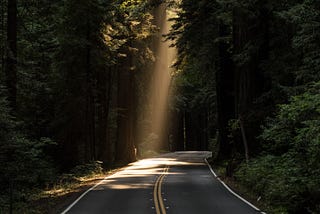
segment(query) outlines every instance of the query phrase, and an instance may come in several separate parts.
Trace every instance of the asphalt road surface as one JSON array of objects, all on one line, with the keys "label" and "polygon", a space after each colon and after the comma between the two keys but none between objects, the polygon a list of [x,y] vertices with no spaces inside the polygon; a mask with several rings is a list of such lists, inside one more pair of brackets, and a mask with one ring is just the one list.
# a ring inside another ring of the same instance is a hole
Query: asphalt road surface
[{"label": "asphalt road surface", "polygon": [[123,170],[107,178],[97,185],[68,207],[63,213],[74,214],[158,214],[252,214],[261,212],[253,207],[252,207],[229,191],[213,174],[203,159],[212,155],[208,152],[193,151],[195,152],[178,152],[166,154],[155,158],[142,160],[134,163]]}]

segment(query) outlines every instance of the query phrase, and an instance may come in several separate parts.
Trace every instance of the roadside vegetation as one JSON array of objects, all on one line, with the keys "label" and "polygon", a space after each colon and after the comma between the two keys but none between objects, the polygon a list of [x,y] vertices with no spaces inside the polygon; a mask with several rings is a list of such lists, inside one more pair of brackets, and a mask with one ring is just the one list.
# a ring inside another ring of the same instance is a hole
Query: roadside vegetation
[{"label": "roadside vegetation", "polygon": [[[40,182],[36,183],[30,182],[28,187],[22,184],[19,185],[17,181],[13,184],[12,188],[13,194],[12,209],[12,213],[34,214],[49,213],[60,213],[70,204],[85,191],[95,184],[103,179],[107,176],[112,174],[119,170],[119,168],[104,170],[102,167],[101,162],[94,162],[83,165],[79,165],[71,169],[69,173],[59,174],[49,174],[45,183]],[[0,198],[2,206],[1,207],[1,213],[6,213],[10,206],[10,201],[6,194],[2,194]]]},{"label": "roadside vegetation", "polygon": [[[186,124],[196,114],[206,111],[209,125],[206,130],[209,146],[213,152],[215,159],[213,163],[220,168],[220,176],[241,192],[250,192],[249,198],[254,198],[253,202],[257,204],[257,199],[269,213],[320,213],[319,153],[320,141],[320,90],[319,86],[320,76],[320,49],[319,45],[320,33],[320,2],[313,0],[291,1],[264,1],[260,0],[240,1],[228,0],[208,1],[183,0],[179,5],[180,11],[173,30],[168,39],[175,39],[179,57],[175,66],[181,72],[177,75],[178,83],[177,107],[186,113]],[[200,116],[196,116],[191,132],[191,138],[199,141],[197,129]]]}]

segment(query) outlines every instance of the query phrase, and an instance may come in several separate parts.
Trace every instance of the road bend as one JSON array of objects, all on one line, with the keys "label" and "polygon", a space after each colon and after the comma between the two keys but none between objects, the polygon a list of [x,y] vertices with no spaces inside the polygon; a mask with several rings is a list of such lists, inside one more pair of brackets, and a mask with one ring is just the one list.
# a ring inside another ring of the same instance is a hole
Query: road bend
[{"label": "road bend", "polygon": [[188,152],[178,152],[165,154],[156,158],[146,159],[133,163],[121,171],[105,179],[65,209],[62,213],[75,214],[248,214],[261,213],[258,209],[251,206],[244,200],[235,195],[231,192],[213,175],[204,159],[210,156],[210,152],[198,151],[190,151]]}]

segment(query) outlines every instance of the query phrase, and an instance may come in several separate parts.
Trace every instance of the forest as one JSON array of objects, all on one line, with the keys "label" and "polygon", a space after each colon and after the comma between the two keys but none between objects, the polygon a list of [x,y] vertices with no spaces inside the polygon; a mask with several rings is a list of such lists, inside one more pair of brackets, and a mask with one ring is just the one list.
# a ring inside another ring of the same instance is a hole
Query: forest
[{"label": "forest", "polygon": [[[213,154],[213,161],[224,166],[224,174],[255,193],[268,205],[269,213],[320,213],[320,0],[182,0],[84,0],[1,0],[0,51],[0,213],[18,213],[28,205],[35,191],[40,191],[53,185],[64,175],[79,171],[109,169],[127,164],[143,157],[161,152],[185,150],[210,150]],[[175,60],[169,63],[160,61],[172,53],[162,51],[159,44],[168,41],[175,50]],[[159,65],[165,63],[170,76],[166,83],[157,81],[160,77],[155,74]],[[166,97],[151,97],[154,90],[163,91]],[[163,26],[164,22],[170,22],[172,26]],[[174,15],[169,16],[166,10],[171,10]]]}]

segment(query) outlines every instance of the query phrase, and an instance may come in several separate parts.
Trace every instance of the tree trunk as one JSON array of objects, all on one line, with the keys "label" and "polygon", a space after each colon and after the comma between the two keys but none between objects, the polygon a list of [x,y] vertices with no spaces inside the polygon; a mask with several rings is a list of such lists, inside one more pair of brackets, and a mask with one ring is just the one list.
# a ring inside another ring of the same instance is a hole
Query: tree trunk
[{"label": "tree trunk", "polygon": [[[230,54],[228,50],[231,46],[225,42],[220,42],[219,47],[219,56],[220,60],[219,67],[220,68],[216,73],[216,86],[217,98],[218,132],[218,136],[219,148],[218,159],[225,159],[231,156],[231,146],[229,137],[228,124],[230,119],[234,118],[234,79],[233,62]],[[220,24],[219,29],[219,35],[222,37],[228,35],[228,30],[226,25]]]},{"label": "tree trunk", "polygon": [[7,42],[8,48],[7,46],[6,63],[6,84],[9,96],[8,97],[9,102],[11,107],[14,113],[16,111],[17,103],[16,105],[17,88],[16,86],[17,82],[17,0],[9,0],[8,2],[7,15]]},{"label": "tree trunk", "polygon": [[188,112],[188,110],[185,114],[185,128],[186,146],[186,150],[189,151],[197,150],[197,144],[196,139],[197,141],[196,133],[197,135],[197,129],[194,122],[192,112]]},{"label": "tree trunk", "polygon": [[97,121],[98,127],[98,138],[96,147],[97,153],[97,159],[103,161],[105,166],[111,166],[113,160],[112,153],[112,147],[108,128],[109,113],[111,97],[112,79],[112,69],[111,67],[106,71],[102,71],[98,77],[97,82],[98,104],[98,116]]},{"label": "tree trunk", "polygon": [[169,137],[169,143],[172,150],[170,151],[183,151],[184,149],[184,140],[183,113],[175,110],[172,110],[171,115],[170,113],[171,118],[171,122],[169,124],[170,128]]},{"label": "tree trunk", "polygon": [[1,73],[4,72],[5,68],[5,42],[6,38],[5,33],[6,35],[5,26],[5,3],[3,0],[1,3],[1,35],[0,43],[1,59]]},{"label": "tree trunk", "polygon": [[96,159],[95,144],[96,139],[95,138],[95,98],[93,93],[94,83],[93,76],[93,72],[91,66],[91,44],[90,46],[91,36],[90,21],[88,18],[87,23],[87,33],[86,38],[87,42],[86,51],[86,99],[86,122],[85,120],[86,128],[85,133],[87,133],[86,136],[87,141],[86,142],[87,150],[85,155],[86,157],[86,161],[90,160],[94,160]]},{"label": "tree trunk", "polygon": [[249,161],[249,150],[246,134],[243,122],[243,119],[240,114],[239,119],[240,127],[241,131],[242,139],[244,146],[245,156],[246,162],[248,165]]},{"label": "tree trunk", "polygon": [[131,63],[131,57],[129,53],[126,58],[121,71],[118,71],[118,123],[116,151],[116,162],[119,164],[126,164],[132,162],[136,160],[135,150],[134,135],[134,105],[133,107],[134,101],[134,71],[130,71]]},{"label": "tree trunk", "polygon": [[[251,46],[255,44],[254,51],[249,51],[248,59],[244,60],[242,63],[235,66],[235,107],[236,117],[240,118],[241,132],[245,153],[248,153],[248,149],[251,148],[251,152],[254,147],[258,147],[256,141],[256,137],[259,132],[261,123],[264,119],[263,116],[253,118],[251,115],[264,115],[260,112],[264,110],[257,107],[255,102],[267,89],[270,84],[268,80],[266,80],[265,75],[260,67],[261,61],[268,59],[269,45],[269,11],[264,5],[260,5],[258,17],[252,17],[240,8],[235,9],[233,12],[233,36],[234,54],[242,54],[243,51],[247,51],[246,49],[248,45]],[[241,117],[247,119],[251,126],[246,129],[246,133],[244,133],[245,128],[241,121]],[[239,148],[242,150],[240,140],[235,139]]]},{"label": "tree trunk", "polygon": [[203,109],[200,113],[199,117],[200,125],[200,143],[201,141],[200,148],[198,149],[205,151],[203,150],[208,150],[208,139],[209,141],[208,132],[209,128],[208,127],[208,113],[207,109]]}]

